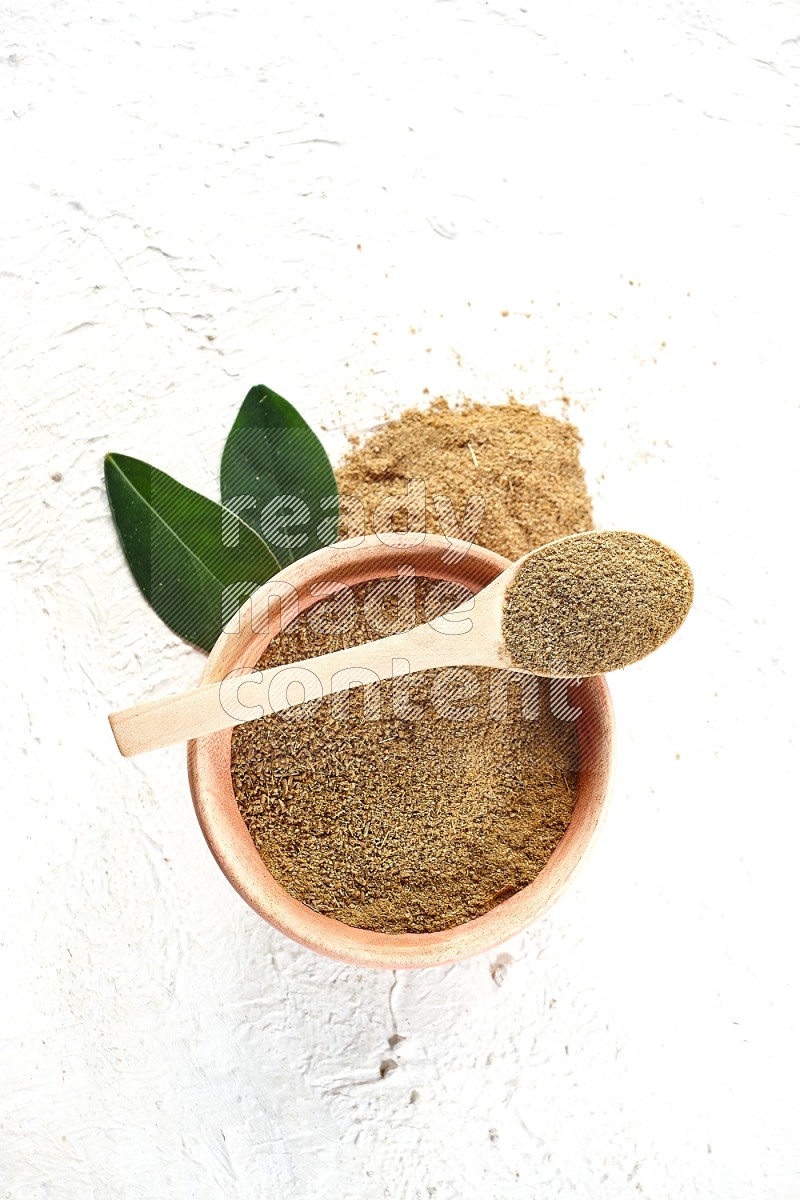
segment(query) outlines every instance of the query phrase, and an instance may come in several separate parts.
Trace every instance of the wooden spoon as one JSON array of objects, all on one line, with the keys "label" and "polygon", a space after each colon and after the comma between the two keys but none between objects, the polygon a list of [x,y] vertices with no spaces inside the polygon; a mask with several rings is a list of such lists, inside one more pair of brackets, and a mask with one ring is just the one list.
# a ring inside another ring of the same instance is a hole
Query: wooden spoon
[{"label": "wooden spoon", "polygon": [[483,666],[522,670],[553,678],[574,678],[600,674],[631,664],[657,648],[674,633],[686,617],[693,598],[693,578],[685,561],[674,551],[644,534],[594,531],[559,539],[526,555],[500,574],[493,582],[446,615],[402,633],[304,661],[232,676],[178,695],[149,702],[109,715],[111,727],[121,754],[130,756],[208,734],[351,687],[433,668]]}]

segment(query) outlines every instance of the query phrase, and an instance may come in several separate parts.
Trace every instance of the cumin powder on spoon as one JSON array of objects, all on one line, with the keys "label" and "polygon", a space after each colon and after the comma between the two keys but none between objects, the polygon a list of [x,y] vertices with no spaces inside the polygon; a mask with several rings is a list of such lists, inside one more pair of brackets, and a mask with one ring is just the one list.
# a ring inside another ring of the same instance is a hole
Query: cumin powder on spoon
[{"label": "cumin powder on spoon", "polygon": [[601,540],[569,538],[544,547],[521,564],[507,596],[502,623],[504,642],[518,665],[568,676],[596,675],[616,670],[649,654],[675,633],[686,615],[693,596],[693,578],[685,561],[673,550],[644,535],[625,531],[608,531]]}]

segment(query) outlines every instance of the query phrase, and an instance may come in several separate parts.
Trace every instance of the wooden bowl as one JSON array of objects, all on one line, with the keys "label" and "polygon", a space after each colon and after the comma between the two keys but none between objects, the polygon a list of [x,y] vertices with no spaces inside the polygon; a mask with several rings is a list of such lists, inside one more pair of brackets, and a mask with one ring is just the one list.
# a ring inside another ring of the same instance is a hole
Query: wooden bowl
[{"label": "wooden bowl", "polygon": [[[418,934],[385,934],[355,928],[317,912],[292,897],[270,873],[252,841],[236,803],[230,773],[231,729],[199,738],[188,744],[189,781],[197,817],[212,853],[228,880],[259,915],[300,944],[340,961],[360,965],[391,968],[421,967],[452,962],[494,947],[528,927],[564,889],[585,854],[597,830],[608,799],[615,743],[612,707],[605,679],[597,676],[570,686],[569,704],[582,710],[577,725],[580,760],[576,803],[570,824],[545,866],[533,882],[480,917],[448,930]],[[459,544],[464,556],[453,562],[452,544],[437,535],[386,535],[388,544],[376,535],[326,548],[293,563],[256,592],[239,612],[238,631],[223,632],[210,653],[200,683],[217,682],[235,669],[252,670],[273,636],[298,613],[321,599],[311,591],[313,585],[334,579],[350,585],[397,575],[399,565],[413,567],[415,574],[460,583],[477,592],[509,565],[508,559],[484,548]],[[296,594],[297,604],[276,605],[276,580],[287,595]]]}]

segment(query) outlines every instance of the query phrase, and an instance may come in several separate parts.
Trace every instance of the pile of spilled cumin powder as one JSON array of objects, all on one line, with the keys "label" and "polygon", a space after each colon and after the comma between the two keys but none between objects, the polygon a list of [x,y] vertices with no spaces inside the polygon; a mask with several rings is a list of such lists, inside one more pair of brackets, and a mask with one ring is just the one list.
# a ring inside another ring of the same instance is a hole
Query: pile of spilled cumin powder
[{"label": "pile of spilled cumin powder", "polygon": [[[363,444],[354,446],[336,473],[345,512],[352,497],[366,508],[366,532],[384,532],[394,527],[405,528],[402,508],[391,520],[391,499],[407,496],[409,484],[415,479],[425,482],[426,530],[459,537],[464,530],[471,541],[514,559],[559,537],[593,528],[592,509],[579,459],[580,439],[575,426],[513,400],[501,405],[466,404],[452,408],[440,397],[425,411],[410,410],[374,431]],[[478,495],[486,502],[481,516],[479,506],[467,509],[469,499]],[[436,505],[437,495],[452,503],[452,515],[448,503]]]},{"label": "pile of spilled cumin powder", "polygon": [[[546,863],[569,823],[576,797],[578,753],[575,723],[552,714],[547,682],[488,668],[470,668],[475,690],[461,701],[455,676],[436,691],[441,669],[361,688],[238,726],[232,734],[231,774],[239,810],[268,869],[292,896],[314,909],[352,926],[388,933],[429,932],[450,928],[484,913],[532,881]],[[439,399],[428,412],[412,411],[385,425],[349,454],[337,476],[341,494],[358,497],[369,514],[390,497],[402,498],[409,479],[424,479],[428,497],[447,496],[461,515],[470,494],[481,493],[486,507],[475,540],[512,558],[557,537],[591,528],[591,507],[579,461],[579,437],[573,426],[518,403],[452,408]],[[321,601],[299,616],[269,645],[258,667],[267,668],[366,642],[386,632],[376,628],[375,584],[366,583]],[[417,624],[455,606],[462,597],[433,580],[418,578],[415,582]],[[383,585],[377,607],[398,604],[399,579]],[[436,510],[428,512],[428,529],[440,529]],[[452,702],[443,708],[441,694],[452,695]]]}]

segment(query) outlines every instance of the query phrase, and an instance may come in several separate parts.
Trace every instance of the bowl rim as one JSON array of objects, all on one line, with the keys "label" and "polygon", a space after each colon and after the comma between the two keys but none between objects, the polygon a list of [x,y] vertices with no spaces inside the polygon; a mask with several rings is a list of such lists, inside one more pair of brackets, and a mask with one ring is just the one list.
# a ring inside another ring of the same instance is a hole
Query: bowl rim
[{"label": "bowl rim", "polygon": [[[581,695],[592,707],[589,717],[578,725],[581,760],[590,763],[588,782],[579,772],[579,795],[569,825],[543,868],[532,882],[484,914],[458,926],[431,933],[383,933],[355,928],[314,910],[292,897],[270,872],[257,851],[236,805],[230,774],[231,729],[192,740],[186,746],[189,783],[196,815],[209,848],[223,874],[255,912],[294,941],[330,958],[355,965],[397,969],[447,964],[493,948],[529,927],[563,893],[595,840],[609,802],[616,752],[616,732],[610,694],[603,675],[580,681]],[[427,533],[422,536],[400,534],[370,535],[317,550],[280,570],[245,602],[212,647],[199,683],[216,682],[234,670],[251,669],[270,640],[295,614],[295,609],[277,623],[269,606],[279,588],[288,584],[296,593],[300,612],[322,598],[309,589],[331,577],[331,563],[336,557],[338,575],[349,584],[394,576],[400,563],[421,568],[418,574],[432,576],[431,558],[438,558],[440,577],[482,587],[511,564],[508,559],[484,547]]]}]

